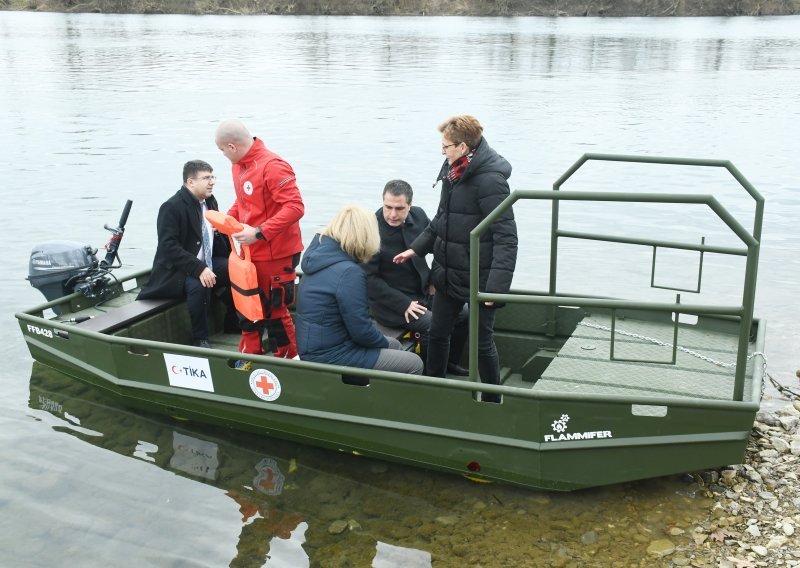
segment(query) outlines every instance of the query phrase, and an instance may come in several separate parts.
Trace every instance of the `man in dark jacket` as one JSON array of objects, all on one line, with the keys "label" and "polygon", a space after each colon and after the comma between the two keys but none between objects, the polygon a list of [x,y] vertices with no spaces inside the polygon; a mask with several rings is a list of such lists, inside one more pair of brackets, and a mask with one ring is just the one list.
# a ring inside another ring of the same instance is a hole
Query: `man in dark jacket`
[{"label": "man in dark jacket", "polygon": [[[406,250],[395,257],[395,263],[402,263],[414,257],[434,252],[431,279],[437,290],[434,303],[427,362],[427,374],[444,377],[449,346],[449,339],[456,318],[469,298],[470,282],[469,278],[470,232],[498,206],[511,193],[507,180],[511,173],[511,164],[490,147],[482,134],[483,128],[474,116],[467,115],[452,116],[438,127],[441,134],[441,151],[445,158],[437,180],[443,182],[437,213],[427,228]],[[479,291],[504,294],[509,292],[517,257],[517,231],[512,209],[507,209],[481,237],[479,243]],[[495,307],[492,302],[483,302],[479,307],[478,365],[481,382],[499,385],[500,377],[499,358],[493,338]],[[499,395],[485,392],[483,401],[499,402]]]},{"label": "man in dark jacket", "polygon": [[[426,358],[428,335],[432,317],[431,306],[434,289],[430,282],[430,270],[423,256],[415,256],[407,263],[397,264],[392,261],[396,255],[408,249],[413,241],[426,229],[430,221],[423,209],[412,205],[413,191],[410,184],[402,180],[391,180],[385,185],[382,196],[383,206],[375,212],[381,239],[380,252],[364,265],[368,284],[370,311],[377,322],[385,327],[405,329],[420,334],[421,355]],[[466,376],[467,371],[458,365],[466,338],[468,313],[465,307],[456,324],[451,342],[450,355],[447,370],[450,374]]]},{"label": "man in dark jacket", "polygon": [[212,194],[216,178],[210,165],[202,160],[191,160],[183,166],[183,186],[160,207],[157,220],[158,244],[149,281],[143,288],[137,299],[170,298],[185,298],[191,320],[193,344],[200,347],[211,347],[208,341],[209,335],[208,307],[212,288],[225,288],[229,284],[227,266],[230,249],[225,238],[215,232],[204,216],[205,210],[218,210],[217,202]]}]

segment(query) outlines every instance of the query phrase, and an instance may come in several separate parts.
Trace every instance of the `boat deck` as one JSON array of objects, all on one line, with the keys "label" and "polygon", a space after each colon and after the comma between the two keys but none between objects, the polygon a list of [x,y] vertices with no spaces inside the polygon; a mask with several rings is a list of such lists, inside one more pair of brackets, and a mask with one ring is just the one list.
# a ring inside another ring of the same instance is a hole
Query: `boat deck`
[{"label": "boat deck", "polygon": [[[670,364],[674,329],[671,321],[662,322],[630,318],[617,318],[614,361],[610,359],[611,337],[611,320],[609,316],[595,314],[584,317],[536,382],[524,379],[523,375],[508,368],[502,370],[502,384],[513,387],[531,389],[537,392],[559,394],[644,396],[662,398],[701,398],[731,401],[734,387],[734,367],[738,336],[730,330],[721,331],[704,326],[680,325],[676,363]],[[148,317],[150,312],[143,302],[135,302],[142,305],[140,319],[112,332],[116,335],[189,344],[191,338],[175,338],[166,328],[188,330],[188,312],[184,309],[170,309],[165,319]],[[87,329],[99,330],[104,324],[103,320],[114,320],[116,314],[124,314],[133,308],[138,289],[133,289],[94,308],[82,311],[80,315],[91,315],[93,319],[78,325]],[[237,352],[240,334],[218,331],[209,338],[214,349]],[[751,401],[752,362],[748,362],[743,399]],[[680,349],[690,350],[706,357],[702,358]]]},{"label": "boat deck", "polygon": [[[595,315],[585,317],[534,386],[534,390],[539,392],[596,395],[624,395],[731,400],[734,387],[734,376],[738,337],[732,333],[708,329],[680,326],[676,362],[670,365],[674,330],[672,323],[619,318],[616,325],[615,358],[636,359],[640,361],[610,360],[611,334],[611,317]],[[744,394],[745,401],[751,400],[752,384],[752,362],[748,361]],[[681,348],[693,351],[715,361],[729,365],[724,367],[681,350]],[[651,338],[671,346],[656,344]]]}]

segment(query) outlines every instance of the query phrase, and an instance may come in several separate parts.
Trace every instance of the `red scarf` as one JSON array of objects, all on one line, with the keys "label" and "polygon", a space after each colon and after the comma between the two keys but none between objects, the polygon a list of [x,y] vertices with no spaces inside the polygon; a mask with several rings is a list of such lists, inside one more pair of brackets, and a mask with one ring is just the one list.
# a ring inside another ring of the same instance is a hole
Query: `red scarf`
[{"label": "red scarf", "polygon": [[462,178],[465,171],[473,158],[474,150],[470,150],[468,154],[459,158],[452,163],[448,171],[447,176],[448,181],[452,184],[454,184]]}]

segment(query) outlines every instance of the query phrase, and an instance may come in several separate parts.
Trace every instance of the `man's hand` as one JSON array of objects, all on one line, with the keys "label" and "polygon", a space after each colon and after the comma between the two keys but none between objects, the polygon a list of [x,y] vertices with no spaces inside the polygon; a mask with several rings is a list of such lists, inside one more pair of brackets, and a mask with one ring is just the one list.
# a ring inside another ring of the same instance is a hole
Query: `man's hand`
[{"label": "man's hand", "polygon": [[257,241],[256,237],[257,229],[258,228],[250,226],[246,224],[243,224],[243,230],[238,233],[233,234],[232,237],[235,241],[242,245],[248,245],[252,244]]},{"label": "man's hand", "polygon": [[417,320],[428,311],[426,307],[416,301],[412,301],[409,305],[405,312],[405,322],[410,323],[410,318]]},{"label": "man's hand", "polygon": [[216,283],[216,276],[214,272],[210,268],[206,267],[200,275],[199,279],[202,285],[207,288],[212,288]]},{"label": "man's hand", "polygon": [[393,258],[393,262],[397,264],[401,264],[405,262],[415,256],[417,256],[413,249],[407,249],[407,250],[397,255]]}]

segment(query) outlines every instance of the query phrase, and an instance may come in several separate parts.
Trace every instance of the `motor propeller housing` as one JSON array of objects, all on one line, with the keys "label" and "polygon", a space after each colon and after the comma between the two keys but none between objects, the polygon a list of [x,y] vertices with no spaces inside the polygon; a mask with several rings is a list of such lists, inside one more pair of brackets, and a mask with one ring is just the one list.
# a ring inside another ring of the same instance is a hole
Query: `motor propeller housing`
[{"label": "motor propeller housing", "polygon": [[74,292],[81,291],[88,297],[97,295],[99,288],[105,285],[107,270],[99,269],[99,262],[96,256],[97,249],[80,242],[64,240],[53,240],[40,243],[33,248],[29,261],[29,271],[27,280],[44,295],[49,302]]}]

